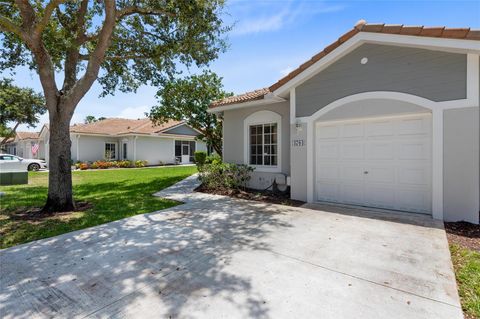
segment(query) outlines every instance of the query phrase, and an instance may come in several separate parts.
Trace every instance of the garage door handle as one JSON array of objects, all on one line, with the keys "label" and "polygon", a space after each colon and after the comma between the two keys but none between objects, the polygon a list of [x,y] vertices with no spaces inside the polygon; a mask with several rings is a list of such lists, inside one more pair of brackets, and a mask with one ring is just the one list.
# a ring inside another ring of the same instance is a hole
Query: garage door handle
[{"label": "garage door handle", "polygon": [[369,172],[368,171],[364,171],[364,174],[368,174]]}]

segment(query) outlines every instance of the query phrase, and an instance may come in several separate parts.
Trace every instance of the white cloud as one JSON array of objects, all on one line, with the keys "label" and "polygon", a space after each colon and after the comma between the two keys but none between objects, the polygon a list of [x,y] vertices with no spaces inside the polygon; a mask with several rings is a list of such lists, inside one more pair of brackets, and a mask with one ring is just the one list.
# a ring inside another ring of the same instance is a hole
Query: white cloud
[{"label": "white cloud", "polygon": [[133,119],[144,118],[145,118],[145,113],[150,111],[151,107],[147,106],[143,105],[145,106],[130,107],[124,108],[116,117]]},{"label": "white cloud", "polygon": [[283,76],[285,76],[289,74],[289,73],[293,71],[294,68],[290,66],[289,66],[285,68],[281,70],[280,69],[280,74]]},{"label": "white cloud", "polygon": [[289,25],[298,21],[304,21],[318,14],[336,12],[344,9],[344,5],[332,5],[328,4],[323,1],[318,1],[312,2],[306,1],[294,2],[290,1],[270,2],[247,2],[239,1],[232,4],[232,11],[236,11],[235,17],[240,17],[232,31],[232,35],[241,35],[254,34],[264,32],[278,31]]}]

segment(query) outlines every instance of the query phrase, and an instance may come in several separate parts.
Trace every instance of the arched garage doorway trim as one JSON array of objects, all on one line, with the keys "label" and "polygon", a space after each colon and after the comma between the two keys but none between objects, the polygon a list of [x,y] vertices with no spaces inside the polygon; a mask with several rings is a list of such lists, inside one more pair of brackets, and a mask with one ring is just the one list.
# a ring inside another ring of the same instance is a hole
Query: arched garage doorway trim
[{"label": "arched garage doorway trim", "polygon": [[432,216],[436,219],[443,219],[443,110],[449,107],[453,101],[445,102],[436,102],[417,96],[409,94],[397,92],[376,91],[356,94],[345,97],[335,101],[326,106],[307,118],[302,118],[307,124],[307,199],[309,203],[315,201],[314,193],[315,189],[314,177],[315,149],[315,123],[321,120],[324,115],[331,111],[348,103],[374,99],[382,99],[406,102],[417,105],[428,110],[432,113]]}]

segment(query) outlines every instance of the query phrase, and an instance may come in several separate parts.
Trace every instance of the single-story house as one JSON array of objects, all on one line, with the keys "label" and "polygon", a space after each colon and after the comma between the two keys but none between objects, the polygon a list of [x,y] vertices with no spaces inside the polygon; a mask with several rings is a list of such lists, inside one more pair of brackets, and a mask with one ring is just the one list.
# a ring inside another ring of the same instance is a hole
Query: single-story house
[{"label": "single-story house", "polygon": [[291,198],[309,202],[333,202],[428,214],[439,220],[479,222],[480,181],[479,166],[479,86],[480,30],[456,28],[369,24],[361,20],[353,28],[292,72],[269,87],[213,102],[208,110],[223,117],[224,139],[223,157],[226,162],[247,164],[256,167],[250,183],[251,187],[261,189],[270,186],[273,180],[291,186]]},{"label": "single-story house", "polygon": [[19,156],[24,158],[45,159],[45,144],[41,140],[39,136],[39,132],[29,132],[17,131],[14,137],[7,141],[4,147],[6,153]]},{"label": "single-story house", "polygon": [[[206,144],[195,139],[200,133],[181,121],[170,121],[161,125],[155,125],[148,119],[138,119],[109,118],[88,124],[76,124],[70,127],[71,155],[74,162],[80,161],[113,160],[146,160],[148,165],[171,164],[177,163],[184,164],[193,162],[193,157],[196,150],[207,150]],[[48,162],[49,146],[49,125],[44,125],[39,133],[28,133],[36,136],[36,143],[39,143],[39,155]],[[18,142],[7,144],[7,150],[16,150],[13,154],[25,157],[31,157],[31,153],[19,153]],[[23,132],[18,132],[15,141],[19,140]]]}]

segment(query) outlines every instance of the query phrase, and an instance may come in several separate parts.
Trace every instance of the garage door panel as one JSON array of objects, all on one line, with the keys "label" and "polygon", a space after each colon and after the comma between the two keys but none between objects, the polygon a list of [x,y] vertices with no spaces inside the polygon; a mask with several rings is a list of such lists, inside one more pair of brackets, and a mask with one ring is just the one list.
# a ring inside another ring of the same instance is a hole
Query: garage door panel
[{"label": "garage door panel", "polygon": [[319,134],[317,135],[319,139],[323,140],[326,139],[334,139],[339,137],[339,127],[335,125],[331,125],[329,126],[322,126],[318,127],[318,130]]},{"label": "garage door panel", "polygon": [[319,143],[317,146],[317,158],[322,159],[338,159],[339,157],[339,147],[338,143]]},{"label": "garage door panel", "polygon": [[390,142],[371,142],[366,145],[367,153],[366,157],[367,159],[378,160],[389,160],[394,159],[395,155],[395,145]]},{"label": "garage door panel", "polygon": [[386,187],[383,185],[379,185],[375,186],[371,186],[366,189],[367,194],[366,195],[366,203],[370,206],[393,209],[395,206],[396,192],[395,188],[390,187]]},{"label": "garage door panel", "polygon": [[340,169],[340,177],[341,181],[352,181],[363,182],[364,176],[364,170],[363,166],[355,166],[343,165]]},{"label": "garage door panel", "polygon": [[349,124],[344,124],[342,127],[342,137],[345,138],[360,138],[364,137],[364,127],[363,123],[347,123]]},{"label": "garage door panel", "polygon": [[366,177],[366,182],[367,184],[371,183],[375,183],[394,184],[396,180],[395,181],[396,176],[394,167],[386,167],[372,166],[366,168],[366,172],[368,172],[368,176],[364,177],[365,179]]},{"label": "garage door panel", "polygon": [[400,167],[399,170],[399,184],[408,185],[426,186],[430,185],[430,175],[428,167]]},{"label": "garage door panel", "polygon": [[426,141],[421,140],[417,142],[400,142],[398,149],[398,155],[399,159],[406,160],[425,160],[430,158],[430,147]]},{"label": "garage door panel", "polygon": [[431,212],[431,197],[429,192],[425,190],[413,189],[401,189],[398,191],[397,204],[399,209],[416,212]]},{"label": "garage door panel", "polygon": [[431,116],[423,114],[407,117],[403,116],[395,118],[338,122],[331,124],[318,123],[316,131],[317,145],[316,153],[317,199],[336,202],[425,213],[431,213]]},{"label": "garage door panel", "polygon": [[430,122],[428,117],[422,117],[420,118],[406,119],[402,119],[398,121],[398,134],[403,136],[410,135],[428,135],[430,126]]},{"label": "garage door panel", "polygon": [[333,201],[335,202],[340,200],[339,196],[339,185],[337,182],[333,182],[326,180],[320,180],[317,184],[317,198],[318,198],[325,201]]},{"label": "garage door panel", "polygon": [[340,199],[344,202],[350,204],[360,205],[364,204],[365,201],[364,190],[361,183],[342,183],[340,186]]},{"label": "garage door panel", "polygon": [[365,147],[364,143],[358,142],[346,142],[341,145],[342,152],[341,153],[341,159],[350,160],[361,160],[365,158]]},{"label": "garage door panel", "polygon": [[326,164],[324,165],[320,165],[317,169],[317,178],[320,179],[339,179],[340,175],[339,174],[339,168],[335,165],[330,165]]},{"label": "garage door panel", "polygon": [[394,127],[391,120],[383,120],[377,121],[379,120],[376,121],[366,122],[366,136],[369,137],[379,137],[392,136],[394,133]]}]

